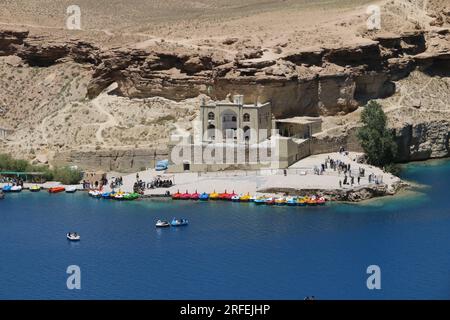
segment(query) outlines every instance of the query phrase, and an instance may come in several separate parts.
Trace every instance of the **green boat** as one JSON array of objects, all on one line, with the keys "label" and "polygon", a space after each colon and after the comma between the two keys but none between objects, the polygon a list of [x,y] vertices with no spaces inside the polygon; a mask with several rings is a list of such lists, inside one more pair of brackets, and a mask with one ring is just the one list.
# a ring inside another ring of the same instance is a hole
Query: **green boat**
[{"label": "green boat", "polygon": [[135,200],[139,198],[140,196],[140,194],[136,193],[128,193],[130,194],[125,194],[123,197],[124,200]]}]

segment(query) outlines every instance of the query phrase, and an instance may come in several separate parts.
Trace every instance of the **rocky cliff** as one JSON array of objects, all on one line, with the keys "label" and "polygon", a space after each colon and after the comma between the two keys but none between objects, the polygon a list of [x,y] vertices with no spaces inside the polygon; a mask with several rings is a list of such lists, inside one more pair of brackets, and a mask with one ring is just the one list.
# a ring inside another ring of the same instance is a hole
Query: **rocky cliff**
[{"label": "rocky cliff", "polygon": [[93,98],[115,81],[119,85],[114,94],[131,98],[141,98],[159,96],[174,100],[181,100],[194,97],[204,93],[215,99],[224,99],[228,94],[243,93],[248,102],[272,100],[275,117],[285,117],[301,115],[327,115],[344,114],[352,111],[369,99],[388,97],[396,91],[394,81],[405,77],[417,67],[426,69],[440,64],[447,64],[450,58],[449,47],[449,30],[443,30],[428,32],[419,31],[400,35],[373,35],[358,45],[332,48],[320,48],[296,52],[288,52],[275,59],[267,58],[264,52],[256,50],[232,57],[218,53],[204,53],[185,49],[173,49],[170,44],[161,43],[158,47],[145,50],[125,47],[105,50],[84,41],[74,39],[62,42],[43,37],[31,36],[25,31],[0,31],[0,55],[16,55],[31,66],[46,67],[69,59],[79,63],[88,64],[94,71],[87,90],[89,98]]}]

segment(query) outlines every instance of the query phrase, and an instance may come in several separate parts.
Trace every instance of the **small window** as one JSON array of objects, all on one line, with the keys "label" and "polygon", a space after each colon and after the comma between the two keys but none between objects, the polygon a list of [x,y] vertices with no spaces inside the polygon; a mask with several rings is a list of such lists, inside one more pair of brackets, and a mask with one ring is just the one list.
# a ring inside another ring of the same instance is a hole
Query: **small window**
[{"label": "small window", "polygon": [[247,113],[246,112],[243,116],[243,121],[245,122],[249,122],[250,120],[250,115]]},{"label": "small window", "polygon": [[237,121],[237,120],[236,116],[232,116],[232,120],[230,121],[235,122]]},{"label": "small window", "polygon": [[213,112],[209,112],[208,115],[208,120],[214,120],[215,118],[215,116]]}]

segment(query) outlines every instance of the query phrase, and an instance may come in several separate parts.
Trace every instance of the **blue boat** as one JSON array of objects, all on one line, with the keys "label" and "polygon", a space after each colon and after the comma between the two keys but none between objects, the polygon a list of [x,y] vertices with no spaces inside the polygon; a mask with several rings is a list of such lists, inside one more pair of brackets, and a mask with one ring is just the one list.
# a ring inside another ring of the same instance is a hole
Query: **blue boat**
[{"label": "blue boat", "polygon": [[110,199],[111,197],[111,193],[109,192],[104,192],[106,193],[102,193],[101,197],[104,199]]},{"label": "blue boat", "polygon": [[204,192],[205,193],[203,193],[199,196],[199,200],[200,200],[204,201],[209,200],[209,194],[208,194]]},{"label": "blue boat", "polygon": [[10,192],[12,187],[13,186],[7,185],[5,186],[1,189],[5,192]]},{"label": "blue boat", "polygon": [[287,199],[286,204],[289,206],[296,206],[297,204],[297,198],[294,197],[292,198]]},{"label": "blue boat", "polygon": [[177,227],[180,226],[187,226],[188,224],[188,220],[186,219],[177,219],[173,218],[173,220],[171,222],[171,226]]}]

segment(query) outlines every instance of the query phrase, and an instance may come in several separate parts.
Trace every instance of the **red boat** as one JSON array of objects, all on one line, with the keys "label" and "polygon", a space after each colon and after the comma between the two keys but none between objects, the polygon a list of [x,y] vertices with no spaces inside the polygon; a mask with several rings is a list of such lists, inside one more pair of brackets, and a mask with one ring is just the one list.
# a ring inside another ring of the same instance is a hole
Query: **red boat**
[{"label": "red boat", "polygon": [[275,203],[276,203],[274,198],[271,198],[265,201],[266,206],[267,205],[275,205]]},{"label": "red boat", "polygon": [[191,200],[198,200],[200,196],[200,195],[197,191],[196,189],[195,193],[191,194],[190,197]]},{"label": "red boat", "polygon": [[191,199],[191,194],[189,194],[186,190],[186,193],[182,194],[180,197],[181,200],[187,200]]},{"label": "red boat", "polygon": [[218,199],[223,200],[227,200],[229,198],[230,194],[229,195],[225,189],[225,192],[220,194],[219,195]]},{"label": "red boat", "polygon": [[234,196],[238,195],[234,192],[234,189],[233,192],[231,194],[227,194],[224,198],[224,200],[229,200],[231,201],[233,196]]},{"label": "red boat", "polygon": [[55,193],[64,192],[65,190],[65,188],[61,186],[57,186],[59,187],[55,187],[49,188],[48,192],[51,193]]},{"label": "red boat", "polygon": [[320,197],[317,201],[316,199],[316,203],[319,205],[325,205],[326,201],[326,199],[322,197]]},{"label": "red boat", "polygon": [[174,200],[178,200],[180,199],[182,194],[179,192],[179,190],[174,194],[172,195],[172,199]]}]

